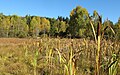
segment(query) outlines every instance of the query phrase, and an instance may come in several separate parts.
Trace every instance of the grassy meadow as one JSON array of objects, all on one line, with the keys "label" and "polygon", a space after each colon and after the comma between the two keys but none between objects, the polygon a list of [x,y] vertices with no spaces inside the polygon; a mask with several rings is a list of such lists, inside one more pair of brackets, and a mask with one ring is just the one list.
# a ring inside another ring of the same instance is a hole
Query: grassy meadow
[{"label": "grassy meadow", "polygon": [[[97,43],[96,45],[95,41],[86,39],[80,39],[54,38],[45,38],[33,39],[29,39],[9,38],[0,38],[0,75],[95,75],[96,69],[95,70],[96,61]],[[116,41],[104,40],[102,40],[100,46],[100,62],[99,66],[100,64],[99,72],[100,70],[100,75],[120,75],[120,60],[119,62],[120,56],[120,42]]]}]

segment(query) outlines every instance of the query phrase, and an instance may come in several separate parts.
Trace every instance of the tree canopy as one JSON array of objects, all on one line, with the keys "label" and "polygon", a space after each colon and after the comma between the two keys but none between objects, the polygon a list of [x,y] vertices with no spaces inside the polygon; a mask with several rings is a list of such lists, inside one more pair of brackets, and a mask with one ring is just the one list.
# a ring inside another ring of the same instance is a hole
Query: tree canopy
[{"label": "tree canopy", "polygon": [[[43,34],[50,35],[48,36],[55,37],[57,36],[62,37],[67,37],[72,36],[70,37],[89,38],[93,38],[93,34],[92,29],[90,23],[91,22],[92,22],[94,27],[95,27],[95,32],[97,28],[98,19],[98,15],[97,17],[98,12],[95,10],[91,16],[88,11],[84,8],[80,6],[75,7],[70,13],[69,17],[66,17],[58,16],[58,18],[51,18],[47,17],[33,16],[27,15],[24,17],[16,15],[11,15],[7,16],[2,13],[0,13],[0,37],[21,37],[19,38],[28,37],[39,37]],[[120,18],[119,18],[117,23],[113,24],[113,22],[109,20],[106,20],[102,23],[103,31],[105,26],[110,25],[112,27],[116,34],[114,34],[109,30],[111,29],[107,29],[105,33],[104,33],[106,40],[108,37],[112,39],[113,35],[115,37],[118,39],[120,38]]]}]

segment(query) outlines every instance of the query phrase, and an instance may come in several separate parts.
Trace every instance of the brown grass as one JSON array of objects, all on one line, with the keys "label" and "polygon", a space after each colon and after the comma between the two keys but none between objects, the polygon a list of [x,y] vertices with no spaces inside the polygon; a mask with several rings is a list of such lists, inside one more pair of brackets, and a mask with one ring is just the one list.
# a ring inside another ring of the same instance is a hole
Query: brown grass
[{"label": "brown grass", "polygon": [[[34,75],[34,71],[36,75],[64,75],[68,74],[81,75],[94,75],[95,73],[95,62],[97,46],[95,42],[91,40],[81,39],[68,39],[50,38],[32,39],[27,39],[9,38],[0,38],[0,75]],[[113,53],[117,53],[120,49],[120,43],[118,42],[113,42],[104,40],[102,41],[101,42],[101,61],[100,66],[101,70],[101,74],[106,75],[108,75],[107,70],[105,70],[109,64],[108,63],[111,59]],[[118,67],[117,71],[117,75],[119,75],[120,73],[120,61]],[[37,54],[36,55],[37,51],[38,49],[39,53]],[[35,62],[38,65],[34,66]],[[36,62],[33,61],[36,60]],[[37,57],[35,56],[37,55]]]}]

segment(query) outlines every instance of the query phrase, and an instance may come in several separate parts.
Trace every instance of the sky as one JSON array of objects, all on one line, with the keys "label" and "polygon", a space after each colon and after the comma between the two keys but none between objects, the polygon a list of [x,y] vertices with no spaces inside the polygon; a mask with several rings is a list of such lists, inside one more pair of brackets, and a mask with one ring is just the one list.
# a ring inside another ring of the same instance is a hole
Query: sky
[{"label": "sky", "polygon": [[101,16],[102,14],[103,20],[103,21],[107,19],[107,18],[115,23],[117,22],[119,17],[120,17],[120,0],[0,0],[0,13],[2,13],[6,15],[17,15],[21,16],[30,15],[32,16],[33,15],[44,17],[57,18],[58,16],[69,17],[70,11],[77,6],[82,6],[82,7],[87,9],[90,14],[91,15],[92,15],[94,10],[96,10]]}]

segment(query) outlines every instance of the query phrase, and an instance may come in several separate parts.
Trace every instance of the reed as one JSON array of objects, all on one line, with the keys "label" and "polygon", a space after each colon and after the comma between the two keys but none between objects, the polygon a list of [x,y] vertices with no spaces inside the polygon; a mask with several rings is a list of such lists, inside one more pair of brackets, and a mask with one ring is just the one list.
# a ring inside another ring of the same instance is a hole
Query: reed
[{"label": "reed", "polygon": [[95,34],[95,30],[93,25],[90,19],[90,23],[92,28],[93,34],[94,32],[95,42],[97,43],[97,47],[96,58],[96,64],[95,69],[96,67],[95,74],[96,75],[100,75],[100,51],[102,50],[100,50],[101,36],[101,32],[102,20],[101,15],[100,17],[98,13],[95,14],[98,16],[98,20],[97,31],[97,35]]},{"label": "reed", "polygon": [[[103,40],[100,32],[100,37],[101,38],[97,37],[97,43],[96,43],[93,41],[86,39],[69,39],[63,38],[65,39],[55,38],[49,38],[49,42],[47,39],[43,38],[38,39],[39,42],[37,44],[36,41],[36,39],[34,39],[29,42],[28,43],[28,39],[25,44],[11,45],[0,45],[0,67],[1,65],[0,71],[0,75],[14,75],[12,74],[19,75],[95,75],[95,70],[97,75],[99,71],[100,74],[98,75],[119,75],[120,73],[120,61],[119,63],[120,55],[120,42],[116,41],[117,42],[113,41]],[[35,44],[33,44],[33,40],[35,43]],[[100,52],[100,53],[98,52],[99,50]],[[96,54],[99,53],[99,55]],[[97,68],[98,66],[98,70]]]},{"label": "reed", "polygon": [[100,75],[100,50],[101,52],[100,48],[101,36],[101,32],[102,20],[100,16],[98,15],[99,16],[99,20],[97,30],[97,36],[98,42],[97,42],[98,44],[97,48],[96,61],[96,75]]},{"label": "reed", "polygon": [[[102,20],[101,15],[100,17],[98,13],[95,14],[98,16],[98,20],[97,31],[97,35],[95,34],[95,30],[92,22],[90,19],[90,23],[92,28],[92,30],[94,34],[96,44],[97,42],[97,46],[96,59],[96,63],[95,67],[96,71],[95,69],[95,75],[101,75],[100,71],[101,73],[101,66],[100,68],[101,64],[101,58],[100,60],[101,56],[101,52],[102,54],[101,47],[101,41],[103,38],[105,30],[106,31],[109,27],[113,33],[114,34],[115,34],[114,30],[112,28],[109,24],[108,19],[107,20],[107,25],[102,32]],[[113,61],[111,66],[109,66],[109,75],[116,75],[118,63],[118,60],[114,60],[116,61]],[[101,33],[102,33],[102,34],[101,35]],[[97,39],[96,40],[96,38],[97,38]],[[101,39],[101,38],[102,38],[102,39]]]}]

